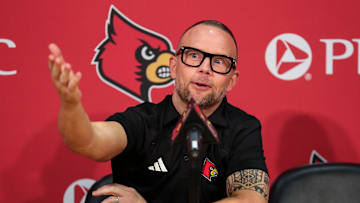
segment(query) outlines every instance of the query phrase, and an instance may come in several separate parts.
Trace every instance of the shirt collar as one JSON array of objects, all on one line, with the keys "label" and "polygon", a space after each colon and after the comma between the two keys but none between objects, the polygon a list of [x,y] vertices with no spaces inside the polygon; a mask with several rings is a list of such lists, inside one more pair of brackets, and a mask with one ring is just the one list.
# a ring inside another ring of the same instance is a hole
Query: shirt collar
[{"label": "shirt collar", "polygon": [[163,110],[163,124],[166,125],[175,120],[179,120],[180,119],[180,115],[177,111],[174,105],[173,106],[172,97],[171,95],[167,95],[161,104],[164,107],[160,108]]},{"label": "shirt collar", "polygon": [[[163,124],[166,125],[175,120],[176,120],[180,119],[180,115],[173,104],[171,95],[167,95],[163,101],[160,104],[164,106],[161,108],[163,111]],[[225,96],[224,98],[219,106],[208,118],[209,121],[214,125],[220,126],[222,127],[226,127],[228,126],[228,122],[225,111],[225,107],[227,103],[227,100]]]},{"label": "shirt collar", "polygon": [[227,102],[227,101],[226,97],[224,97],[221,103],[217,109],[208,117],[208,120],[214,125],[220,126],[222,127],[226,127],[228,126],[228,122],[225,109]]}]

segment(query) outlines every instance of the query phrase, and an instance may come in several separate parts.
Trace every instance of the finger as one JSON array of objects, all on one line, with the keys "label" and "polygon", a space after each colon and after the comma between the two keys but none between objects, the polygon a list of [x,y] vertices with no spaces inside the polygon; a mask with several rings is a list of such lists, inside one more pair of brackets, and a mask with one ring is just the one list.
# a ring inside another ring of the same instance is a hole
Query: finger
[{"label": "finger", "polygon": [[107,195],[112,195],[123,196],[129,193],[129,187],[126,187],[126,186],[114,183],[113,184],[105,185],[101,187],[94,191],[93,190],[93,194],[94,196]]},{"label": "finger", "polygon": [[59,58],[55,58],[54,63],[51,70],[51,75],[54,82],[58,82],[61,72],[61,60]]},{"label": "finger", "polygon": [[120,203],[121,202],[121,198],[116,196],[111,196],[107,198],[102,201],[101,203]]},{"label": "finger", "polygon": [[55,58],[56,57],[52,54],[51,53],[48,57],[48,61],[49,69],[51,70],[54,64]]},{"label": "finger", "polygon": [[59,80],[62,85],[66,86],[68,85],[69,77],[69,76],[71,69],[70,65],[66,63],[66,64],[64,63],[61,67],[61,73],[60,78]]},{"label": "finger", "polygon": [[68,87],[67,85],[68,89],[70,87],[70,83],[74,83],[73,82],[72,80],[76,79],[74,77],[75,75],[73,71],[74,70],[70,70],[69,77]]},{"label": "finger", "polygon": [[56,44],[52,43],[48,45],[48,47],[51,53],[52,54],[56,57],[60,57],[61,60],[64,61],[64,58],[60,49]]},{"label": "finger", "polygon": [[48,47],[51,53],[55,55],[57,57],[62,55],[60,48],[54,43],[50,43]]},{"label": "finger", "polygon": [[70,91],[74,91],[78,86],[82,76],[83,75],[79,72],[78,71],[75,75],[72,71],[70,74],[70,80],[68,86],[68,87]]}]

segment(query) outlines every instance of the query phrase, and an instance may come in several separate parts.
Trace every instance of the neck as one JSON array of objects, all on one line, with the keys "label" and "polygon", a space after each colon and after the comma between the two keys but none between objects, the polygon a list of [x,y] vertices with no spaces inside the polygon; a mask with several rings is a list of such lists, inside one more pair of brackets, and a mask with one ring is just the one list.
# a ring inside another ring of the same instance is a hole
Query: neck
[{"label": "neck", "polygon": [[[176,110],[177,110],[180,115],[186,110],[188,104],[185,102],[174,92],[172,95],[172,101],[174,105]],[[218,103],[208,108],[200,108],[203,113],[204,113],[206,117],[208,117],[218,108],[221,103],[222,102],[218,102]]]}]

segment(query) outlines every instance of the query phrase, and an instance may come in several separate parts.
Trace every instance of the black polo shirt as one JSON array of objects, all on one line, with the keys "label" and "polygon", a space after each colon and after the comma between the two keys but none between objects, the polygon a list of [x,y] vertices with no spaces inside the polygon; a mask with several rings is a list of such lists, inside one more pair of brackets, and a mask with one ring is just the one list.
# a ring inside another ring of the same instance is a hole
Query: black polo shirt
[{"label": "black polo shirt", "polygon": [[[189,160],[185,147],[179,145],[171,146],[171,134],[180,116],[174,107],[170,94],[160,104],[144,103],[137,106],[128,108],[125,112],[114,114],[106,120],[111,121],[117,121],[123,126],[127,134],[128,144],[124,151],[112,159],[111,163],[113,172],[114,182],[135,188],[148,202],[177,202],[181,203],[188,202],[188,196]],[[234,172],[244,169],[260,169],[267,172],[262,144],[260,123],[256,118],[229,104],[225,97],[217,110],[208,118],[218,132],[220,143],[209,145],[203,164],[201,179],[201,202],[212,202],[226,197],[226,178]]]}]

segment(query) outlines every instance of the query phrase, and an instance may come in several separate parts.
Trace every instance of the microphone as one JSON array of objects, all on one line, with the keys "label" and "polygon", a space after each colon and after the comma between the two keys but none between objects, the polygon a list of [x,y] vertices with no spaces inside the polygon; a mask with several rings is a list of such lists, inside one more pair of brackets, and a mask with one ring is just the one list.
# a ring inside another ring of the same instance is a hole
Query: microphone
[{"label": "microphone", "polygon": [[188,153],[192,159],[198,159],[202,150],[202,132],[201,127],[197,125],[194,125],[188,129],[186,138],[187,142]]}]

